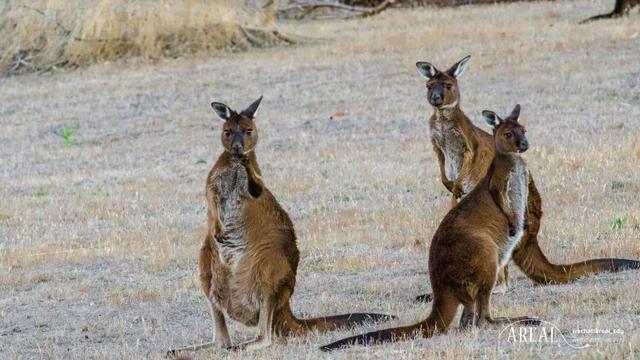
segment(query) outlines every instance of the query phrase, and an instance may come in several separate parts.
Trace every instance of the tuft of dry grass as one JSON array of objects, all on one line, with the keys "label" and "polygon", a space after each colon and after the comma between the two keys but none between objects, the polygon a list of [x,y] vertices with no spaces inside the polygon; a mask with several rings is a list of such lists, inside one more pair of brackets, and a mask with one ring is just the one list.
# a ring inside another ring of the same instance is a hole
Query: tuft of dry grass
[{"label": "tuft of dry grass", "polygon": [[103,61],[134,57],[156,60],[162,58],[214,53],[223,49],[244,49],[254,46],[265,46],[280,42],[284,39],[273,33],[254,28],[265,21],[271,21],[259,9],[243,7],[233,0],[177,0],[138,1],[116,0],[65,1],[59,0],[36,0],[22,3],[7,1],[1,10],[0,25],[0,73],[42,69],[56,65],[78,66]]}]

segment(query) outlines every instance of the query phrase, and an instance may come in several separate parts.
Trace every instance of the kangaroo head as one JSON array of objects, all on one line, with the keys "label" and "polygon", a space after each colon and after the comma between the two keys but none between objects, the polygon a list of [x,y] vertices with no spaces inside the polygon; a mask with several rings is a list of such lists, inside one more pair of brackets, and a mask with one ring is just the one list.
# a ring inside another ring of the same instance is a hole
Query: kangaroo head
[{"label": "kangaroo head", "polygon": [[487,110],[483,111],[482,115],[485,120],[493,129],[493,135],[496,152],[503,153],[520,153],[524,152],[528,149],[529,144],[525,134],[526,132],[525,128],[517,121],[520,113],[520,106],[518,103],[509,116],[503,119],[498,116],[495,112]]},{"label": "kangaroo head", "polygon": [[245,155],[250,153],[257,144],[258,136],[254,121],[254,116],[262,99],[262,96],[240,113],[236,112],[223,103],[217,102],[212,102],[211,106],[219,118],[224,121],[223,130],[221,136],[222,143],[226,151],[234,155]]},{"label": "kangaroo head", "polygon": [[438,70],[435,66],[427,62],[417,62],[416,66],[421,75],[427,79],[426,86],[428,90],[427,98],[430,104],[437,109],[441,109],[452,108],[458,105],[459,99],[459,90],[457,82],[457,77],[463,73],[471,56],[467,56],[447,70],[443,72]]}]

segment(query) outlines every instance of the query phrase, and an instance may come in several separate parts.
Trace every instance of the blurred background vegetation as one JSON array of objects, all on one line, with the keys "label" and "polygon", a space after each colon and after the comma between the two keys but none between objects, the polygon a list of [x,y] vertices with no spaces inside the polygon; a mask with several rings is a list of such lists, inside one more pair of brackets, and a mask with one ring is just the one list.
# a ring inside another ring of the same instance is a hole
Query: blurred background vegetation
[{"label": "blurred background vegetation", "polygon": [[76,67],[98,62],[136,57],[152,61],[166,58],[242,50],[251,48],[295,43],[294,38],[280,33],[277,29],[276,22],[339,18],[365,17],[376,15],[389,8],[404,6],[455,6],[486,3],[511,2],[518,0],[138,0],[0,0],[0,75],[38,71],[43,72],[65,67]]}]

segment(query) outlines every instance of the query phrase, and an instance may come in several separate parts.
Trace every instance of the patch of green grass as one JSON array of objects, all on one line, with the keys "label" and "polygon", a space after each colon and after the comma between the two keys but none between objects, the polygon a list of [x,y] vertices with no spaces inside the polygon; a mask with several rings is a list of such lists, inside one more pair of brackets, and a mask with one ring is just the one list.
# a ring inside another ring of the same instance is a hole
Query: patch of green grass
[{"label": "patch of green grass", "polygon": [[38,187],[34,193],[36,197],[42,197],[48,194],[48,190],[44,187]]},{"label": "patch of green grass", "polygon": [[624,183],[621,181],[617,180],[613,180],[610,186],[611,190],[616,190],[624,188]]},{"label": "patch of green grass", "polygon": [[73,129],[67,124],[64,124],[63,127],[62,134],[61,132],[60,136],[63,140],[63,146],[66,148],[71,147],[73,144],[72,137],[73,133]]},{"label": "patch of green grass", "polygon": [[335,195],[333,198],[333,199],[338,201],[347,202],[353,200],[349,195],[340,193],[342,194]]},{"label": "patch of green grass", "polygon": [[196,164],[207,164],[206,160],[200,159],[199,158],[196,162]]},{"label": "patch of green grass", "polygon": [[619,230],[623,228],[625,224],[625,218],[621,217],[616,217],[618,218],[613,219],[610,223],[613,230]]}]

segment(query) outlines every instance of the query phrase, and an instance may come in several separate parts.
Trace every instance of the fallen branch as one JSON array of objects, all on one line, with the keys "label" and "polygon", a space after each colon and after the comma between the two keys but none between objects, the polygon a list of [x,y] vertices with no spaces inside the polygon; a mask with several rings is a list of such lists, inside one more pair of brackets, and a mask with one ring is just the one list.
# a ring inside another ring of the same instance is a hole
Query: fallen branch
[{"label": "fallen branch", "polygon": [[351,6],[335,1],[319,1],[311,0],[309,1],[299,1],[287,7],[279,8],[277,12],[285,12],[298,10],[303,12],[301,18],[304,18],[314,11],[320,9],[332,9],[341,12],[341,18],[364,17],[370,17],[378,14],[395,4],[396,0],[386,0],[374,7]]}]

